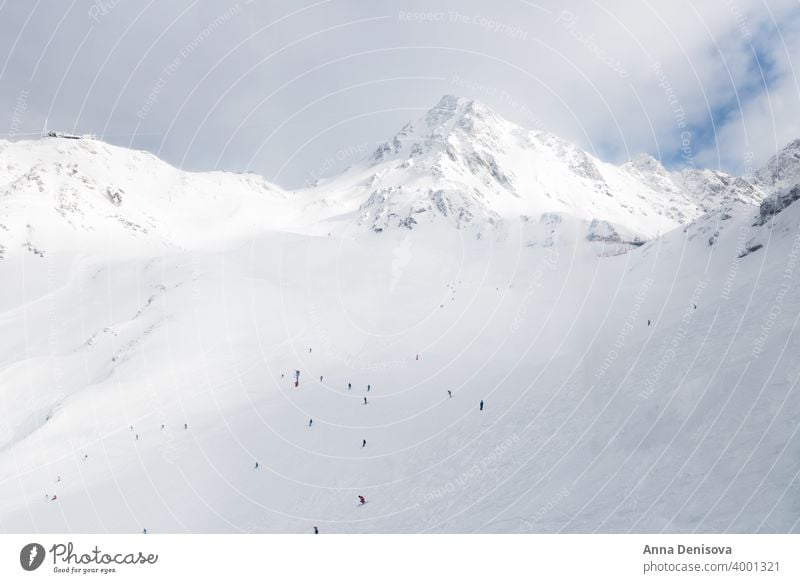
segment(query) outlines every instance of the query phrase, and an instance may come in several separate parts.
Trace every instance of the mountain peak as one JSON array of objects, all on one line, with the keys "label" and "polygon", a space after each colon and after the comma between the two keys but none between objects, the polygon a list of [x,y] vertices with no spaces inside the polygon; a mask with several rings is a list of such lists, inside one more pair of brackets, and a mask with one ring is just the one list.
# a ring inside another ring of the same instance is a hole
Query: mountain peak
[{"label": "mountain peak", "polygon": [[457,227],[482,229],[516,217],[561,213],[589,222],[597,219],[613,224],[618,231],[648,238],[694,218],[703,212],[701,206],[676,185],[659,161],[645,154],[635,157],[622,168],[602,162],[574,145],[546,132],[528,130],[501,117],[483,103],[448,94],[418,119],[408,123],[390,139],[380,144],[365,164],[358,164],[321,186],[321,206],[338,206],[337,216],[353,215],[358,217],[358,224],[379,232],[392,228],[412,229],[414,225],[445,219]]},{"label": "mountain peak", "polygon": [[436,133],[448,133],[454,130],[460,129],[468,131],[474,131],[477,125],[502,123],[501,118],[495,114],[493,110],[481,102],[449,94],[445,94],[435,106],[428,111],[425,117],[425,122],[429,129]]},{"label": "mountain peak", "polygon": [[441,153],[451,147],[453,142],[458,141],[502,147],[496,136],[508,128],[517,128],[497,115],[488,107],[480,102],[446,93],[422,118],[408,123],[390,139],[378,145],[368,161],[373,165],[393,159],[401,159],[408,160],[426,153]]},{"label": "mountain peak", "polygon": [[634,156],[629,163],[632,167],[644,173],[651,174],[660,174],[665,175],[666,171],[661,162],[652,156],[646,153],[641,153]]},{"label": "mountain peak", "polygon": [[465,98],[452,94],[444,94],[440,99],[438,103],[428,111],[439,110],[452,110],[456,109],[459,105],[469,101]]},{"label": "mountain peak", "polygon": [[774,190],[791,187],[800,183],[800,139],[796,139],[786,145],[776,154],[768,160],[764,167],[757,171],[756,175],[757,179],[769,189]]},{"label": "mountain peak", "polygon": [[787,151],[791,151],[800,150],[800,138],[798,138],[790,142],[781,150],[782,152]]},{"label": "mountain peak", "polygon": [[429,114],[435,112],[463,113],[475,110],[481,110],[485,112],[491,111],[488,107],[479,101],[451,94],[444,94],[437,103],[429,110]]}]

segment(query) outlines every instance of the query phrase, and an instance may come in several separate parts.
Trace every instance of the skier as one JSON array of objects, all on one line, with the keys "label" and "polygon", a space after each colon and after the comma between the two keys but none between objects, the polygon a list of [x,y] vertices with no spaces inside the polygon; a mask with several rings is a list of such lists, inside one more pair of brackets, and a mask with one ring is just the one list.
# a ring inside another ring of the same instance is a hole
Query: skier
[{"label": "skier", "polygon": [[323,380],[323,376],[321,374],[320,378],[320,382],[324,381]]},{"label": "skier", "polygon": [[693,304],[695,311],[697,308],[696,304]]},{"label": "skier", "polygon": [[482,400],[481,399],[479,407],[480,411],[483,411],[484,407],[484,401]]},{"label": "skier", "polygon": [[259,467],[259,463],[257,460],[255,463],[255,469],[258,469]]},{"label": "skier", "polygon": [[281,379],[285,378],[284,377],[284,373],[281,373]]},{"label": "skier", "polygon": [[416,354],[416,359],[418,362],[419,358],[419,354]]},{"label": "skier", "polygon": [[137,433],[135,436],[135,440],[137,440],[138,442],[139,436]]},{"label": "skier", "polygon": [[88,458],[88,454],[85,454],[84,456],[84,460],[85,462]]},{"label": "skier", "polygon": [[57,482],[60,482],[61,480],[61,476],[58,476],[57,478]]},{"label": "skier", "polygon": [[312,349],[311,346],[309,349],[309,353],[312,353]]},{"label": "skier", "polygon": [[51,501],[53,501],[57,500],[57,495],[53,495],[51,499]]},{"label": "skier", "polygon": [[367,387],[367,392],[369,392],[371,388],[371,386],[369,383]]},{"label": "skier", "polygon": [[147,534],[147,529],[145,528],[143,528],[143,532],[142,530],[143,534],[147,535],[145,534]]},{"label": "skier", "polygon": [[186,423],[184,423],[184,429],[187,430],[188,428],[188,424]]},{"label": "skier", "polygon": [[364,403],[365,405],[369,402],[367,402],[367,397],[364,397]]},{"label": "skier", "polygon": [[310,419],[309,422],[309,427],[311,427],[313,423],[313,419]]},{"label": "skier", "polygon": [[449,390],[447,391],[450,398],[452,398],[452,394],[451,390]]},{"label": "skier", "polygon": [[352,383],[348,382],[348,390],[352,389],[351,388],[351,384]]},{"label": "skier", "polygon": [[319,534],[319,532],[318,527],[314,526],[314,534]]},{"label": "skier", "polygon": [[366,500],[364,496],[362,495],[360,495],[358,496],[360,504],[363,505],[366,503]]},{"label": "skier", "polygon": [[651,322],[648,318],[647,325],[650,326]]},{"label": "skier", "polygon": [[362,439],[362,447],[363,449],[366,445],[366,440],[364,439]]},{"label": "skier", "polygon": [[163,423],[161,426],[162,431],[163,429],[164,431],[165,426]]}]

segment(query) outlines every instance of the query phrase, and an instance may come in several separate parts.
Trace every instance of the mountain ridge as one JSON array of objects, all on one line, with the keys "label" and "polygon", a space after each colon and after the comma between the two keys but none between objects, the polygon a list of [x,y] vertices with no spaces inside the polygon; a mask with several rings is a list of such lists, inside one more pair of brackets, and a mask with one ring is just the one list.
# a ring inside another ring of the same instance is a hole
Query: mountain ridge
[{"label": "mountain ridge", "polygon": [[361,160],[340,173],[305,189],[285,190],[254,174],[180,171],[152,154],[85,139],[71,140],[49,137],[34,141],[0,142],[0,210],[6,218],[0,231],[0,244],[6,250],[20,245],[41,250],[53,245],[31,239],[30,231],[44,230],[37,224],[21,220],[19,215],[40,213],[54,219],[61,238],[77,231],[110,233],[119,226],[122,239],[139,241],[142,235],[153,234],[167,247],[193,243],[195,231],[221,234],[260,228],[324,235],[331,233],[349,236],[397,229],[409,230],[441,222],[481,237],[521,218],[570,215],[584,222],[586,239],[595,240],[599,223],[628,239],[649,240],[735,201],[756,206],[772,194],[800,184],[800,139],[791,142],[749,177],[737,177],[718,170],[690,168],[672,172],[651,156],[643,153],[620,165],[605,162],[545,130],[529,130],[507,121],[479,101],[446,95],[424,115],[408,123]]},{"label": "mountain ridge", "polygon": [[409,228],[444,217],[458,228],[494,226],[504,219],[558,212],[572,214],[590,223],[595,220],[606,221],[637,236],[648,239],[735,200],[756,206],[770,193],[760,181],[736,177],[717,170],[687,168],[680,171],[669,171],[655,158],[644,153],[621,165],[609,164],[544,130],[529,130],[505,120],[480,102],[446,95],[423,116],[404,125],[394,136],[379,144],[371,154],[339,174],[321,181],[308,191],[329,206],[338,207],[343,218],[379,233],[389,228]]}]

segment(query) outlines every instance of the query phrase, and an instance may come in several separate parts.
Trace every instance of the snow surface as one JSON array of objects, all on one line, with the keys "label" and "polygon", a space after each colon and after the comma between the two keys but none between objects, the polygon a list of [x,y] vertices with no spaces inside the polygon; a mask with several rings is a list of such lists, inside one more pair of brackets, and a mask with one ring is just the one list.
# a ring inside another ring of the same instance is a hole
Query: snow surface
[{"label": "snow surface", "polygon": [[[254,175],[180,172],[151,156],[90,140],[47,140],[0,144],[0,532],[270,532],[393,532],[797,532],[800,528],[799,436],[800,203],[784,197],[793,168],[764,169],[751,179],[698,170],[671,172],[644,155],[621,166],[607,164],[549,134],[517,128],[480,104],[449,96],[345,173],[299,192],[286,192]],[[758,205],[773,202],[766,221]]]}]

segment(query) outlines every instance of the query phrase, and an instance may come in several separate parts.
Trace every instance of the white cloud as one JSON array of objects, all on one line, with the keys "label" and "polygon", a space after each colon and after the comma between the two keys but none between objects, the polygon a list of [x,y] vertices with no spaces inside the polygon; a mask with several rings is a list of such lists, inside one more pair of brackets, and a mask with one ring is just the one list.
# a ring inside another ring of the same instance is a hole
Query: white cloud
[{"label": "white cloud", "polygon": [[[632,2],[625,0],[554,2],[451,0],[367,3],[354,0],[326,2],[275,0],[268,3],[179,1],[163,4],[119,3],[95,20],[88,14],[94,2],[84,0],[71,7],[61,3],[48,5],[6,4],[0,13],[0,55],[8,58],[0,89],[0,100],[10,113],[25,90],[26,112],[7,120],[6,127],[38,130],[45,116],[66,129],[108,133],[110,141],[127,144],[133,128],[160,136],[138,138],[133,144],[155,150],[170,161],[192,168],[220,167],[255,170],[288,185],[300,185],[335,151],[382,140],[447,92],[480,99],[521,125],[543,125],[605,158],[620,160],[644,150],[679,165],[684,131],[691,131],[691,155],[694,163],[741,170],[746,151],[759,163],[800,133],[797,84],[793,59],[798,53],[798,4],[793,0],[728,0],[697,2]],[[231,7],[239,8],[191,51],[161,85],[155,104],[147,100],[177,53]],[[763,86],[751,46],[770,64],[769,90]],[[144,121],[135,115],[149,104]]]}]

